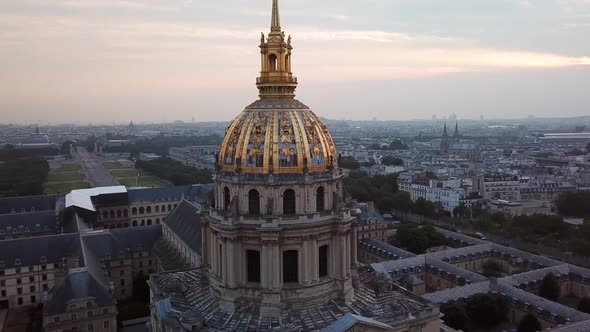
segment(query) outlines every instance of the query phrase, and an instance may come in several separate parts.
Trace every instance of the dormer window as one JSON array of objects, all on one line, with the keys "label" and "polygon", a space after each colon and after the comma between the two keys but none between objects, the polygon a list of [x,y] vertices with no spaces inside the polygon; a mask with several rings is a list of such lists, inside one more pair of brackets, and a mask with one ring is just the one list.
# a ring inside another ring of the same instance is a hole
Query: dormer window
[{"label": "dormer window", "polygon": [[47,261],[46,256],[41,256],[40,261],[42,263],[46,263]]},{"label": "dormer window", "polygon": [[15,258],[15,263],[13,263],[17,266],[20,266],[21,264],[21,260],[17,258],[16,260]]}]

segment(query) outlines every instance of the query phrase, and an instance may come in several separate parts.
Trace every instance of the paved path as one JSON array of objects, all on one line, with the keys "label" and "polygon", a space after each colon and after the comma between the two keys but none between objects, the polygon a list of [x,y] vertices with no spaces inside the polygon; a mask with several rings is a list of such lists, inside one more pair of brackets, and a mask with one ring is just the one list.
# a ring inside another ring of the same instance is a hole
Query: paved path
[{"label": "paved path", "polygon": [[93,187],[116,186],[121,185],[117,181],[104,167],[100,161],[95,154],[87,152],[84,148],[79,147],[77,152],[74,153],[74,157],[79,160],[80,164],[86,175],[86,178],[90,183]]}]

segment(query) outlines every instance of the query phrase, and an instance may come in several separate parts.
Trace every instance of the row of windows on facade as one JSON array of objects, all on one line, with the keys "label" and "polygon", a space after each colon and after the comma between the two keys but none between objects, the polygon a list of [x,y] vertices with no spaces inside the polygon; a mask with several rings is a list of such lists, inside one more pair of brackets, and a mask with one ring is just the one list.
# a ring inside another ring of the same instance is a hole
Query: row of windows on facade
[{"label": "row of windows on facade", "polygon": [[[21,277],[17,278],[16,279],[16,284],[19,285],[23,284],[23,278],[19,278]],[[6,279],[2,279],[4,280],[0,280],[0,287],[5,287],[6,285]],[[48,279],[47,275],[46,274],[42,274],[40,279],[43,281],[47,281]],[[35,281],[35,277],[30,275],[28,279],[30,283],[36,282]],[[35,286],[30,286],[33,287]]]},{"label": "row of windows on facade", "polygon": [[[151,219],[146,219],[148,220],[133,220],[132,224],[128,223],[120,223],[114,224],[114,223],[107,226],[105,227],[111,229],[123,228],[127,228],[131,226],[132,225],[133,227],[150,225],[154,224]],[[160,218],[156,218],[155,223],[157,225],[161,223]]]},{"label": "row of windows on facade", "polygon": [[[128,209],[118,209],[116,210],[108,210],[103,211],[102,216],[103,214],[103,219],[115,218],[128,217]],[[133,207],[131,210],[131,215],[135,215],[152,214],[152,209],[151,205],[146,207]],[[172,209],[177,207],[177,204],[169,204],[167,205],[156,205],[154,208],[154,212],[157,213],[164,212],[168,212],[172,211]]]},{"label": "row of windows on facade", "polygon": [[[26,227],[23,225],[21,225],[17,227],[6,226],[6,230],[0,229],[0,235],[8,234],[13,233],[13,234],[20,233],[27,233],[31,232],[31,231],[30,227]],[[40,226],[40,224],[36,224],[36,231],[49,231],[50,228],[47,224],[43,227]]]},{"label": "row of windows on facade", "polygon": [[[288,250],[283,252],[282,258],[283,283],[295,283],[299,282],[299,271],[298,256],[299,254],[297,250]],[[247,282],[254,283],[260,283],[261,277],[260,251],[254,250],[246,250]],[[328,276],[328,245],[319,247],[318,254],[318,266],[319,278]],[[220,266],[223,266],[222,261],[223,250],[221,246],[219,248]],[[223,275],[223,271],[219,275]]]},{"label": "row of windows on facade", "polygon": [[[0,291],[0,296],[1,298],[5,298],[7,295],[7,290],[3,289],[1,290]],[[47,284],[43,284],[42,286],[42,290],[45,292],[49,291],[49,287]],[[17,295],[21,295],[24,294],[22,288],[17,288]],[[35,286],[31,286],[30,288],[30,292],[28,293],[34,293],[36,292],[36,288]],[[35,295],[31,295],[31,299],[34,299],[35,297]],[[32,300],[31,302],[35,302],[36,301]],[[22,304],[18,300],[19,304]],[[21,299],[23,298],[18,298]]]},{"label": "row of windows on facade", "polygon": [[[15,270],[15,273],[21,273],[21,260],[17,258],[18,259],[15,259],[14,265],[17,266]],[[41,263],[45,263],[46,261],[45,255],[40,258]],[[5,265],[4,261],[0,261],[0,268],[4,268],[6,266]],[[6,270],[0,270],[0,276],[4,276],[6,274],[5,271]],[[47,265],[41,265],[41,270],[45,270],[48,268]],[[49,267],[50,269],[52,268],[51,263]]]},{"label": "row of windows on facade", "polygon": [[[292,215],[296,214],[296,195],[294,189],[288,189],[283,192],[283,215]],[[261,211],[260,202],[260,195],[259,191],[255,189],[251,189],[248,193],[248,215],[259,215]],[[324,202],[325,198],[325,192],[323,187],[319,187],[316,191],[316,211],[321,212],[325,210],[325,206]],[[224,206],[225,210],[229,210],[231,198],[229,187],[224,187]]]}]

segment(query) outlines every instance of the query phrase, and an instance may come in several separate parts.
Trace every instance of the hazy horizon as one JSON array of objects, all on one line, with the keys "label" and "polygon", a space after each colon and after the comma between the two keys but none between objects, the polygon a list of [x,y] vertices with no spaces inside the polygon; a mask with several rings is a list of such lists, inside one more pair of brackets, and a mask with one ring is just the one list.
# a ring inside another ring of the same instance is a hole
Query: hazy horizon
[{"label": "hazy horizon", "polygon": [[[461,118],[477,119],[483,114],[485,118],[572,117],[590,115],[590,42],[590,0],[584,0],[414,0],[315,1],[309,0],[280,0],[282,27],[286,34],[293,36],[293,72],[299,79],[297,98],[312,108],[319,116],[339,120],[402,120],[440,118],[454,114]],[[129,123],[169,122],[177,120],[202,122],[231,120],[258,96],[255,84],[260,62],[258,46],[261,32],[269,31],[271,0],[196,1],[186,0],[56,0],[41,2],[33,0],[1,0],[0,5],[0,110],[2,123]]]}]

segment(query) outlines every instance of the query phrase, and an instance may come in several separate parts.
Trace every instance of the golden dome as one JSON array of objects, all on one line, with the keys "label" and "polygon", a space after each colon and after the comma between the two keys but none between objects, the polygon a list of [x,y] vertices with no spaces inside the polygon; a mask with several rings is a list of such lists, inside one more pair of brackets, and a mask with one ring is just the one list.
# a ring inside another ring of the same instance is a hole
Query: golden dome
[{"label": "golden dome", "polygon": [[305,105],[294,99],[261,99],[246,108],[231,124],[227,130],[220,150],[218,162],[221,171],[267,174],[274,173],[281,174],[290,173],[317,172],[329,170],[337,166],[337,159],[335,147],[331,136],[326,127],[316,115]]},{"label": "golden dome", "polygon": [[261,34],[260,48],[261,52],[261,70],[256,82],[260,99],[249,106],[233,121],[227,130],[218,157],[218,167],[221,171],[266,174],[287,174],[324,171],[332,169],[337,166],[337,156],[333,141],[326,127],[316,115],[304,104],[294,99],[297,82],[291,71],[292,39],[290,35],[287,39],[281,28],[278,7],[278,1],[274,0],[271,30],[268,36]]}]

